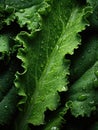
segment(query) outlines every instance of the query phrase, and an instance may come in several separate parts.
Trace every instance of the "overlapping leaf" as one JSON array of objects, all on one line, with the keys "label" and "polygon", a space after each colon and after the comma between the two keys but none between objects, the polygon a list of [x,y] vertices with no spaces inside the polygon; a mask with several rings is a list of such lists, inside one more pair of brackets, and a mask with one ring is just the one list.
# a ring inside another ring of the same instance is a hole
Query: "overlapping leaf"
[{"label": "overlapping leaf", "polygon": [[15,78],[15,75],[14,77],[17,67],[17,65],[16,60],[15,62],[14,60],[10,62],[10,66],[8,63],[8,65],[4,65],[6,64],[2,61],[1,63],[0,61],[0,125],[10,124],[10,122],[13,118],[14,114],[17,109],[17,107],[18,97],[16,89],[13,83],[13,82]]},{"label": "overlapping leaf", "polygon": [[[80,44],[81,40],[78,33],[85,29],[88,24],[86,18],[90,11],[91,13],[91,8],[84,6],[82,2],[75,0],[36,0],[13,0],[0,0],[0,17],[1,19],[0,28],[4,28],[5,23],[7,26],[11,24],[8,29],[10,31],[4,31],[0,36],[0,49],[1,55],[0,59],[1,71],[0,69],[1,75],[0,74],[1,79],[0,82],[1,86],[0,97],[1,102],[0,103],[0,124],[6,124],[11,120],[14,113],[16,109],[17,97],[16,90],[13,83],[15,73],[18,68],[17,66],[20,61],[15,60],[18,58],[22,61],[21,67],[16,74],[15,85],[17,87],[20,100],[18,104],[21,111],[19,112],[15,121],[15,125],[13,128],[17,130],[30,130],[28,124],[39,125],[45,123],[45,113],[48,109],[51,111],[56,110],[52,119],[48,122],[46,122],[45,130],[56,129],[60,129],[62,122],[64,114],[66,114],[68,107],[70,107],[71,111],[74,116],[85,115],[89,116],[94,109],[95,111],[97,104],[97,93],[98,79],[97,69],[98,67],[97,56],[94,58],[97,53],[97,40],[93,41],[88,45],[84,47],[83,56],[80,52],[80,57],[73,62],[71,73],[71,83],[75,83],[71,87],[69,91],[69,106],[65,107],[59,111],[57,109],[60,104],[60,99],[59,92],[67,91],[68,80],[69,70],[69,60],[65,58],[66,54],[72,55],[74,53],[74,49],[77,49]],[[90,0],[87,1],[92,5],[95,3]],[[5,59],[9,68],[5,67]],[[18,49],[17,58],[16,57],[16,53]],[[7,55],[7,61],[6,58],[6,53]],[[90,51],[90,55],[88,54]],[[89,62],[85,62],[89,60]],[[14,58],[11,57],[14,56]],[[6,68],[6,70],[3,69]]]},{"label": "overlapping leaf", "polygon": [[[98,90],[97,91],[98,83],[98,55],[97,51],[98,45],[98,40],[97,36],[94,36],[88,40],[88,42],[81,47],[81,53],[79,53],[79,57],[77,57],[77,54],[75,54],[76,60],[75,59],[72,63],[71,74],[73,84],[70,88],[69,93],[70,100],[72,100],[71,109],[72,114],[77,117],[77,116],[81,115],[82,116],[90,116],[92,111],[95,111],[98,104],[97,102],[98,102],[97,94]],[[84,48],[86,49],[83,49]]]}]

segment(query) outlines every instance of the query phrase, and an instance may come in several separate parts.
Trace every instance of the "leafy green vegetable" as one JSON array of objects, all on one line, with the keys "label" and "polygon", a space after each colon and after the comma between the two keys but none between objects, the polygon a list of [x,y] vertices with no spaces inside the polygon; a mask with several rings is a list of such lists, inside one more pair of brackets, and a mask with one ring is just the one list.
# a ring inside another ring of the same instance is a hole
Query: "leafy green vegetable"
[{"label": "leafy green vegetable", "polygon": [[[46,18],[42,28],[43,29],[39,34],[38,39],[31,40],[31,36],[25,34],[21,32],[17,37],[18,41],[23,42],[23,45],[24,49],[20,49],[17,57],[23,61],[23,66],[26,70],[25,69],[25,73],[16,75],[16,80],[15,84],[19,89],[19,95],[22,96],[26,96],[27,105],[29,101],[29,103],[28,108],[26,104],[26,111],[25,119],[22,124],[22,127],[27,122],[31,123],[35,125],[43,124],[44,122],[44,112],[45,112],[47,108],[51,110],[55,110],[59,104],[59,97],[58,92],[66,91],[68,82],[67,79],[67,75],[69,74],[68,67],[69,69],[69,64],[68,60],[64,60],[64,56],[67,54],[73,54],[74,49],[77,48],[77,45],[80,44],[80,37],[76,34],[85,28],[85,25],[89,25],[84,21],[84,23],[82,20],[84,15],[85,16],[90,10],[90,8],[81,9],[78,5],[77,5],[76,9],[74,3],[69,6],[66,5],[66,12],[64,11],[60,12],[60,10],[64,10],[63,9],[66,1],[62,1],[58,2],[54,1],[52,7],[53,7],[49,16]],[[54,18],[58,19],[52,23],[50,20]],[[70,8],[72,8],[69,14],[68,13],[68,12]],[[56,24],[57,28],[53,28]],[[78,21],[74,23],[75,19]],[[22,102],[19,102],[20,104],[23,103],[23,99]],[[51,27],[52,28],[47,28],[47,26]],[[70,32],[73,31],[71,36]],[[26,50],[27,52],[28,53],[24,54]],[[51,48],[47,47],[51,45]],[[54,9],[54,5],[56,5],[55,7]],[[57,27],[61,26],[61,28]],[[53,30],[51,33],[51,29]],[[48,37],[47,39],[47,35],[48,33]],[[73,17],[70,16],[72,15]],[[74,40],[74,45],[73,43]]]},{"label": "leafy green vegetable", "polygon": [[[96,110],[96,102],[97,104],[96,98],[97,94],[96,93],[96,89],[98,85],[98,81],[97,77],[98,78],[96,74],[97,74],[97,71],[94,70],[97,70],[98,68],[98,63],[96,62],[93,66],[84,73],[79,80],[78,80],[72,85],[70,90],[69,90],[71,97],[70,95],[70,100],[72,100],[72,105],[70,106],[71,108],[72,114],[76,116],[76,117],[80,115],[83,116],[85,115],[90,116],[91,112],[94,110]],[[95,73],[93,72],[95,71]]]},{"label": "leafy green vegetable", "polygon": [[[0,73],[0,122],[1,129],[5,129],[8,124],[8,129],[21,130],[41,129],[44,130],[53,130],[70,129],[67,125],[69,121],[69,117],[74,117],[75,119],[82,118],[88,118],[86,121],[91,118],[93,113],[97,113],[98,100],[97,96],[98,90],[98,58],[97,49],[98,45],[97,30],[97,12],[98,2],[96,1],[88,0],[84,2],[80,0],[39,0],[1,0],[0,3],[0,61],[1,68]],[[78,125],[71,129],[79,129]],[[92,36],[92,33],[95,29],[95,32]],[[14,124],[12,127],[12,119]],[[13,118],[16,113],[15,119]]]}]

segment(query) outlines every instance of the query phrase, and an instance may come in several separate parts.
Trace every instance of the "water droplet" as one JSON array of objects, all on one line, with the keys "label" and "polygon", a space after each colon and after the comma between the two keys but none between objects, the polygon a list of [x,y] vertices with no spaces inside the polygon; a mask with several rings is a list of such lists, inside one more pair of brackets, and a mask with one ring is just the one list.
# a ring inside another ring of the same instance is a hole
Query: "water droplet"
[{"label": "water droplet", "polygon": [[30,18],[33,17],[29,14],[26,14],[25,17],[26,18]]},{"label": "water droplet", "polygon": [[56,78],[57,79],[59,79],[58,75]]},{"label": "water droplet", "polygon": [[20,9],[19,11],[20,13],[24,13],[26,11],[24,9]]},{"label": "water droplet", "polygon": [[63,3],[61,1],[61,6],[63,6]]},{"label": "water droplet", "polygon": [[3,107],[8,108],[8,106],[6,105]]},{"label": "water droplet", "polygon": [[96,77],[94,80],[94,87],[97,88],[98,86],[98,79]]},{"label": "water droplet", "polygon": [[84,85],[82,88],[82,92],[86,92],[86,87]]},{"label": "water droplet", "polygon": [[41,44],[41,49],[43,49],[43,46]]},{"label": "water droplet", "polygon": [[45,42],[43,41],[40,43],[43,44]]},{"label": "water droplet", "polygon": [[98,70],[93,73],[97,76],[95,77],[98,77]]},{"label": "water droplet", "polygon": [[10,6],[8,5],[7,4],[5,8],[8,8]]},{"label": "water droplet", "polygon": [[50,129],[53,130],[60,130],[55,126],[54,126]]},{"label": "water droplet", "polygon": [[62,88],[62,91],[66,91],[66,89],[64,85]]},{"label": "water droplet", "polygon": [[40,55],[41,56],[42,56],[41,52]]},{"label": "water droplet", "polygon": [[87,99],[87,95],[81,94],[83,95],[79,95],[77,99],[77,100],[82,101],[86,100]]},{"label": "water droplet", "polygon": [[53,47],[51,47],[51,50],[53,50]]},{"label": "water droplet", "polygon": [[90,104],[88,105],[93,106],[95,102],[93,101],[95,100],[93,100],[88,103]]},{"label": "water droplet", "polygon": [[58,51],[59,46],[57,44],[56,47]]},{"label": "water droplet", "polygon": [[85,107],[82,106],[79,108],[83,109]]},{"label": "water droplet", "polygon": [[25,23],[30,24],[31,24],[31,21],[28,21]]},{"label": "water droplet", "polygon": [[41,68],[45,67],[43,66],[45,65],[41,64]]}]

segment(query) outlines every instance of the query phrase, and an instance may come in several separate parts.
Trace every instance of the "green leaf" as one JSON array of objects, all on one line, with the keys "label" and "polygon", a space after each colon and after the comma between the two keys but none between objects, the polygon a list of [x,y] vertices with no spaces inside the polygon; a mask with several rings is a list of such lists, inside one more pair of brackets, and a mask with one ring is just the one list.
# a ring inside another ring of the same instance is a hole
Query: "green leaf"
[{"label": "green leaf", "polygon": [[48,3],[44,2],[40,3],[42,4],[35,5],[25,9],[20,9],[17,13],[16,11],[15,15],[18,20],[18,25],[19,23],[20,27],[24,27],[22,26],[27,25],[28,31],[29,29],[32,33],[36,31],[39,31],[42,25],[41,26],[42,22],[42,19],[39,13],[44,14],[45,13],[46,14],[50,9],[50,5]]},{"label": "green leaf", "polygon": [[39,4],[44,0],[4,0],[6,1],[1,0],[3,1],[0,3],[5,3],[5,5],[12,7],[14,7],[17,11],[19,9],[28,8],[35,5]]},{"label": "green leaf", "polygon": [[10,124],[10,121],[15,118],[12,117],[14,117],[14,113],[15,113],[17,109],[16,105],[17,106],[18,99],[17,94],[17,92],[14,86],[11,90],[9,90],[8,94],[4,97],[2,101],[0,101],[0,125]]},{"label": "green leaf", "polygon": [[98,1],[96,0],[87,0],[90,5],[91,5],[93,9],[93,13],[90,15],[89,19],[91,26],[92,27],[96,29],[94,30],[98,29]]},{"label": "green leaf", "polygon": [[[78,50],[77,51],[72,57],[71,60],[72,61],[71,64],[71,78],[72,82],[76,81],[78,79],[90,68],[91,68],[98,59],[97,55],[98,55],[97,49],[98,47],[98,40],[97,35],[92,32],[89,30],[87,31],[89,32],[84,33],[84,38],[86,34],[87,33],[90,38],[88,40],[88,38],[82,41],[83,45],[79,47],[81,48]],[[83,69],[80,69],[81,68]]]},{"label": "green leaf", "polygon": [[[8,61],[9,63],[10,57],[10,55],[15,54],[15,53],[18,49],[20,45],[17,43],[16,42],[14,39],[18,32],[18,28],[16,32],[15,30],[13,34],[13,30],[11,26],[5,28],[9,30],[4,30],[6,31],[3,30],[1,31],[0,36],[0,60],[6,60],[6,65]],[[15,29],[17,26],[14,26]]]},{"label": "green leaf", "polygon": [[[60,130],[62,128],[62,124],[63,124],[67,121],[64,119],[64,115],[68,112],[67,111],[69,108],[67,105],[65,106],[60,108],[55,111],[54,110],[54,114],[53,112],[52,115],[47,115],[48,119],[49,118],[47,123],[45,125],[43,129],[44,130]],[[50,118],[48,117],[50,116]]]},{"label": "green leaf", "polygon": [[17,107],[18,97],[16,89],[13,83],[13,82],[15,78],[15,73],[18,67],[17,60],[15,58],[11,58],[10,63],[6,65],[5,64],[2,60],[2,62],[0,62],[0,125],[10,124],[10,121],[15,118],[13,118],[14,114],[17,109]]},{"label": "green leaf", "polygon": [[[90,116],[91,112],[95,110],[96,110],[95,101],[95,97],[96,89],[93,88],[98,86],[94,86],[94,82],[98,82],[98,81],[95,75],[94,72],[95,69],[98,69],[98,63],[95,64],[95,65],[84,73],[83,76],[72,85],[70,91],[69,91],[70,96],[69,100],[73,101],[72,102],[71,106],[70,106],[72,114],[76,117],[80,115],[83,116]],[[93,81],[96,79],[97,81]]]},{"label": "green leaf", "polygon": [[7,36],[5,35],[0,35],[0,52],[9,52],[9,40]]},{"label": "green leaf", "polygon": [[[44,112],[48,109],[52,111],[56,109],[59,106],[60,102],[60,98],[58,92],[68,91],[67,90],[68,79],[67,78],[69,74],[69,60],[64,60],[66,54],[71,54],[71,56],[74,52],[74,49],[78,48],[78,46],[80,43],[80,36],[77,34],[86,28],[84,27],[88,24],[85,17],[86,16],[91,12],[91,8],[89,7],[81,7],[74,0],[74,2],[70,0],[69,1],[61,0],[63,1],[58,1],[54,0],[54,1],[51,5],[51,11],[47,16],[43,16],[42,29],[41,27],[42,30],[36,34],[36,38],[32,35],[22,32],[16,37],[16,41],[20,42],[21,45],[22,43],[23,48],[20,48],[17,57],[23,61],[22,67],[24,68],[24,72],[23,73],[19,73],[19,71],[16,75],[15,86],[18,88],[19,92],[18,94],[23,97],[21,101],[19,103],[20,105],[26,102],[26,105],[23,106],[23,110],[17,119],[18,124],[17,128],[18,130],[22,129],[25,130],[29,129],[27,126],[28,122],[35,125],[39,125],[44,123]],[[36,28],[34,27],[31,29],[36,31],[37,25]],[[35,21],[38,22],[40,21]]]},{"label": "green leaf", "polygon": [[80,49],[81,50],[78,57],[77,58],[77,54],[76,54],[73,56],[75,60],[72,62],[71,67],[71,80],[73,84],[70,88],[69,93],[69,102],[71,99],[72,103],[70,105],[71,112],[75,117],[80,116],[90,116],[92,111],[95,111],[97,109],[98,101],[97,95],[98,91],[98,58],[98,54],[96,50],[97,50],[98,46],[98,40],[97,36],[92,36],[85,44],[84,43]]}]

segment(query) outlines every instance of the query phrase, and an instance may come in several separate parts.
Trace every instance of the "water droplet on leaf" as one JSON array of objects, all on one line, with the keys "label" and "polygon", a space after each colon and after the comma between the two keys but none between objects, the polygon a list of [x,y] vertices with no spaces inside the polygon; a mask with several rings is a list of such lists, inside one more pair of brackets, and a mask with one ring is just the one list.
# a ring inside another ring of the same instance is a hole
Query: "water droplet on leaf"
[{"label": "water droplet on leaf", "polygon": [[83,86],[81,90],[82,92],[86,92],[87,90],[85,86]]},{"label": "water droplet on leaf", "polygon": [[7,4],[5,8],[8,8],[10,6],[8,5]]},{"label": "water droplet on leaf", "polygon": [[83,95],[79,95],[78,98],[79,101],[83,101],[87,99],[87,95],[81,94]]},{"label": "water droplet on leaf", "polygon": [[94,87],[97,88],[98,86],[98,79],[96,77],[94,80]]},{"label": "water droplet on leaf", "polygon": [[26,14],[25,17],[26,18],[30,18],[33,17],[29,14]]},{"label": "water droplet on leaf", "polygon": [[95,102],[93,101],[95,100],[93,100],[88,103],[90,104],[88,105],[93,106]]},{"label": "water droplet on leaf", "polygon": [[31,24],[31,21],[28,21],[25,23],[30,24]]},{"label": "water droplet on leaf", "polygon": [[24,13],[26,11],[24,9],[20,9],[19,11],[20,13]]},{"label": "water droplet on leaf", "polygon": [[41,44],[41,49],[43,49],[43,46]]},{"label": "water droplet on leaf", "polygon": [[98,77],[98,70],[93,73],[97,76],[95,77]]},{"label": "water droplet on leaf", "polygon": [[45,65],[41,64],[41,68],[45,67],[43,66]]},{"label": "water droplet on leaf", "polygon": [[57,44],[56,47],[58,51],[59,46]]},{"label": "water droplet on leaf", "polygon": [[83,109],[85,107],[82,106],[79,108]]},{"label": "water droplet on leaf", "polygon": [[8,108],[8,106],[6,105],[3,107]]},{"label": "water droplet on leaf", "polygon": [[54,126],[50,129],[53,130],[60,130],[55,126]]}]

